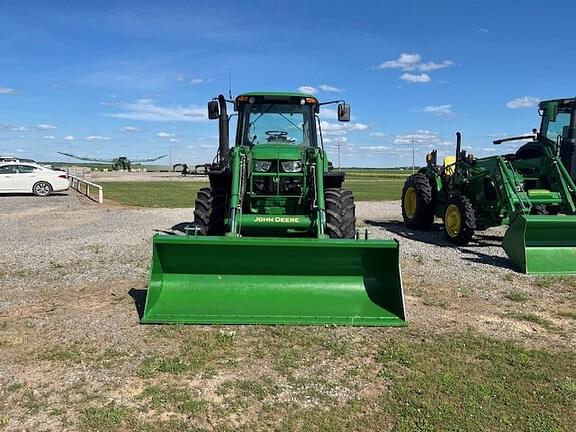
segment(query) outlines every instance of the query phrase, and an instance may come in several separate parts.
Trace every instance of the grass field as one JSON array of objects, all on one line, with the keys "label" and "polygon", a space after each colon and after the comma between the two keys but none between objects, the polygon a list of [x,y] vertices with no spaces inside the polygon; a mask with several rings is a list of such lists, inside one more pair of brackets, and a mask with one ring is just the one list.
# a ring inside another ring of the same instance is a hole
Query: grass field
[{"label": "grass field", "polygon": [[[181,208],[193,207],[197,191],[201,188],[208,186],[208,183],[200,182],[165,181],[161,182],[107,182],[103,183],[105,198],[121,204],[144,207]],[[377,173],[370,175],[366,174],[347,176],[345,187],[353,192],[357,201],[384,201],[400,199],[401,189],[406,175]]]},{"label": "grass field", "polygon": [[[128,383],[139,382],[139,395],[129,403],[110,401],[98,394],[81,394],[80,413],[77,426],[86,431],[152,431],[175,432],[189,430],[191,423],[198,426],[192,430],[247,431],[257,430],[306,431],[392,430],[397,431],[569,431],[575,428],[576,381],[571,371],[576,361],[576,353],[569,351],[550,352],[465,332],[431,336],[420,330],[398,330],[386,332],[376,330],[290,327],[259,327],[242,326],[232,330],[210,327],[165,326],[147,329],[147,344],[175,347],[175,351],[164,355],[123,352],[90,354],[89,347],[63,345],[39,357],[70,368],[78,366],[109,369],[122,368],[131,361],[136,363],[125,378]],[[213,398],[202,398],[198,387],[203,382],[217,383]],[[6,399],[29,397],[24,386],[5,390]],[[144,413],[169,412],[164,420]]]}]

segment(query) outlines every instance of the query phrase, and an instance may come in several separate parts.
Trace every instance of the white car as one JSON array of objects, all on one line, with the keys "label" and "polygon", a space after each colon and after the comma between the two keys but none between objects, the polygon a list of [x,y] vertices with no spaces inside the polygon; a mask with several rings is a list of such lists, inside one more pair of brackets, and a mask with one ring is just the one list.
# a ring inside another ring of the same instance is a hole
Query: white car
[{"label": "white car", "polygon": [[13,162],[7,163],[0,163],[0,193],[32,193],[38,196],[46,196],[54,192],[66,191],[69,187],[68,175],[64,172],[50,169],[43,167],[35,163]]}]

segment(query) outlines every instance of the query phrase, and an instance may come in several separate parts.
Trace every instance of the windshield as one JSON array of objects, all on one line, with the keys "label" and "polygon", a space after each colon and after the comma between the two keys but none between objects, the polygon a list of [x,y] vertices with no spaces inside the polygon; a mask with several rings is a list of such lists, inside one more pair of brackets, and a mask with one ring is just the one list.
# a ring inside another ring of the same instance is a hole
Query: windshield
[{"label": "windshield", "polygon": [[556,142],[558,136],[563,136],[563,128],[569,125],[570,121],[570,112],[558,112],[555,122],[547,121],[546,127],[545,135],[550,141]]},{"label": "windshield", "polygon": [[253,145],[273,143],[280,143],[309,146],[314,145],[314,140],[310,137],[314,136],[313,129],[314,125],[312,111],[309,105],[277,104],[254,104],[245,106],[244,118],[243,120],[244,128],[242,140],[242,144],[247,145]]}]

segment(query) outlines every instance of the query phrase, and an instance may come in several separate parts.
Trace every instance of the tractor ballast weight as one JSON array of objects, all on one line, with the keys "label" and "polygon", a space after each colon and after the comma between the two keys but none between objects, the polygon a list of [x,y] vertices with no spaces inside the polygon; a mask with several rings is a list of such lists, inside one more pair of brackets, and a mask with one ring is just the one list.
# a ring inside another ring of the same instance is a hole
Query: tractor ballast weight
[{"label": "tractor ballast weight", "polygon": [[[316,98],[305,94],[249,93],[228,102],[222,95],[208,104],[209,118],[219,119],[220,139],[216,161],[208,170],[210,186],[199,191],[194,211],[195,219],[184,236],[154,235],[150,281],[142,323],[226,324],[323,324],[381,326],[404,326],[406,322],[399,263],[399,250],[397,241],[360,239],[355,228],[355,207],[352,194],[342,188],[344,174],[330,169],[326,154],[316,137],[320,136],[318,115],[320,105]],[[233,102],[238,118],[235,146],[229,148],[227,103]],[[339,121],[349,120],[349,105],[339,103]]]},{"label": "tractor ballast weight", "polygon": [[495,144],[520,139],[532,140],[519,148],[516,153],[483,158],[476,158],[461,150],[461,135],[457,134],[456,156],[440,167],[436,161],[436,150],[427,156],[427,165],[406,181],[402,196],[402,207],[405,224],[409,227],[419,229],[429,229],[435,216],[443,218],[445,234],[450,241],[459,245],[465,245],[471,240],[475,230],[482,230],[493,226],[510,225],[501,244],[516,268],[525,273],[544,274],[576,274],[576,186],[561,158],[562,152],[557,144],[561,137],[547,133],[552,127],[552,121],[561,118],[551,112],[550,106],[541,104],[543,119],[539,134],[534,129],[534,135],[496,140]]}]

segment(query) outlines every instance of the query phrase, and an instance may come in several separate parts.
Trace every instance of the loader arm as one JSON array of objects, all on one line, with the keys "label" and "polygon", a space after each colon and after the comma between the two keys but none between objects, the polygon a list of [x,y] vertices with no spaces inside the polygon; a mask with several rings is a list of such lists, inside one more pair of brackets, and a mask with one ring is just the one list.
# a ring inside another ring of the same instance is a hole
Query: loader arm
[{"label": "loader arm", "polygon": [[560,187],[560,192],[565,203],[565,212],[568,214],[576,214],[576,186],[572,178],[564,165],[558,156],[548,147],[546,147],[545,151],[550,159],[554,171],[556,172],[559,179]]}]

